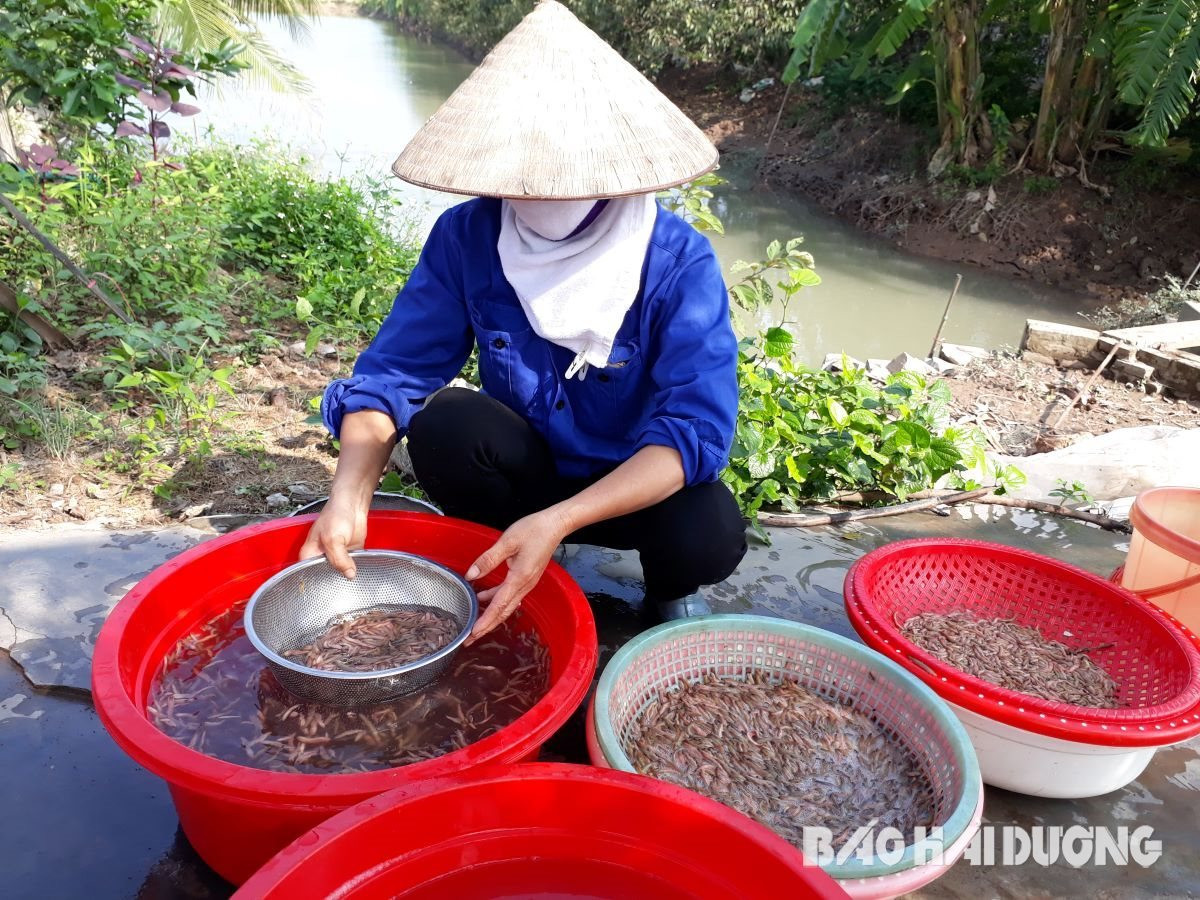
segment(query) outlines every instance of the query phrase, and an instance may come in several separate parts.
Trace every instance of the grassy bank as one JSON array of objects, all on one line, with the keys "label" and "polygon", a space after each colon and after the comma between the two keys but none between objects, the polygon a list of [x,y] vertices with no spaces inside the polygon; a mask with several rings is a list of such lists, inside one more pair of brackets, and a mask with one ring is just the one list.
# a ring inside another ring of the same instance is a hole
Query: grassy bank
[{"label": "grassy bank", "polygon": [[[321,180],[304,163],[269,145],[247,147],[219,144],[193,147],[157,162],[126,142],[91,142],[78,148],[70,174],[8,169],[5,193],[37,226],[78,263],[125,314],[119,317],[8,216],[0,216],[0,282],[11,287],[20,316],[0,310],[0,482],[18,493],[39,492],[74,479],[79,497],[120,492],[131,502],[156,504],[166,511],[215,487],[211,462],[231,455],[268,464],[267,440],[247,425],[247,405],[262,405],[263,378],[284,393],[271,398],[276,418],[291,408],[302,426],[309,399],[338,367],[337,355],[350,359],[376,329],[419,251],[397,202],[385,186],[364,179]],[[285,360],[288,376],[261,371]],[[61,488],[64,508],[72,492]]]}]

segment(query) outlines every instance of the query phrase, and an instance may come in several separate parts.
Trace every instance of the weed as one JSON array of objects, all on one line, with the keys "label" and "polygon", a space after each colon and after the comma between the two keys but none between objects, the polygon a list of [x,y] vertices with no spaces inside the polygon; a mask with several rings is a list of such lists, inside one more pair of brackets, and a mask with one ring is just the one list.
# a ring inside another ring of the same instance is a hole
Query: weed
[{"label": "weed", "polygon": [[18,483],[19,466],[15,463],[4,463],[0,465],[0,491],[11,489]]},{"label": "weed", "polygon": [[1035,176],[1026,177],[1023,183],[1023,190],[1032,196],[1038,196],[1048,194],[1054,191],[1058,188],[1059,184],[1058,180],[1052,176]]},{"label": "weed", "polygon": [[1171,276],[1166,276],[1161,285],[1153,292],[1143,297],[1125,298],[1113,304],[1106,305],[1090,313],[1080,313],[1098,328],[1104,330],[1142,326],[1175,321],[1185,302],[1200,302],[1200,279],[1193,282],[1186,291],[1182,281]]},{"label": "weed", "polygon": [[1058,505],[1063,506],[1069,503],[1081,505],[1087,505],[1093,503],[1093,497],[1083,484],[1076,480],[1068,482],[1066,478],[1058,478],[1056,482],[1056,487],[1048,493],[1050,497],[1058,498]]},{"label": "weed", "polygon": [[25,401],[14,398],[14,403],[24,412],[33,428],[35,437],[42,445],[50,456],[61,463],[69,457],[77,439],[87,422],[87,417],[80,411],[57,399],[51,404],[41,398]]}]

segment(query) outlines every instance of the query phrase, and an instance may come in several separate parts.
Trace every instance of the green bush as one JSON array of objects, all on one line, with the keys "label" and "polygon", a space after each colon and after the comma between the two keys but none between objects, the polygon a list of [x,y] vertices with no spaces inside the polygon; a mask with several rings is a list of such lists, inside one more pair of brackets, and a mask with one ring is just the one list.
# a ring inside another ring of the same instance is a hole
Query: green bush
[{"label": "green bush", "polygon": [[[165,325],[191,351],[207,340],[221,346],[229,313],[237,312],[260,326],[297,313],[343,332],[373,332],[416,259],[417,248],[398,212],[398,202],[378,183],[344,180],[323,181],[276,148],[223,145],[193,148],[173,157],[178,169],[143,160],[118,144],[83,145],[77,161],[81,176],[42,185],[26,175],[8,195],[48,234],[78,259],[83,267],[159,339]],[[0,280],[14,287],[20,302],[44,309],[58,324],[100,337],[126,336],[127,326],[110,317],[93,296],[15,224],[0,215]],[[238,269],[241,287],[273,277],[274,291],[255,290],[253,308],[230,308],[231,295],[247,296],[228,269]]]},{"label": "green bush", "polygon": [[[0,281],[12,287],[20,307],[42,314],[87,350],[100,353],[99,364],[72,377],[82,397],[95,388],[111,416],[104,425],[105,465],[133,473],[163,497],[178,487],[179,471],[214,452],[225,416],[217,402],[229,389],[229,367],[213,362],[253,353],[291,331],[315,336],[332,332],[351,340],[374,330],[415,261],[417,249],[386,190],[378,184],[340,179],[325,182],[275,148],[217,145],[185,149],[164,162],[145,159],[146,150],[134,142],[81,143],[73,160],[79,176],[48,176],[0,166],[0,188],[119,303],[134,324],[119,319],[8,216],[0,213]],[[37,335],[0,311],[0,397],[36,398],[46,381]],[[10,450],[39,439],[49,449],[45,431],[23,427],[15,405],[0,403],[0,447]],[[234,325],[257,336],[251,344],[232,344],[227,336]]]},{"label": "green bush", "polygon": [[729,467],[722,478],[741,500],[744,512],[752,517],[765,502],[794,511],[802,501],[828,500],[845,491],[879,491],[900,498],[931,486],[945,474],[966,469],[960,434],[946,428],[943,421],[951,395],[944,381],[929,382],[915,373],[894,374],[883,388],[872,383],[861,368],[837,372],[815,371],[792,361],[790,340],[782,340],[782,329],[774,329],[762,338],[744,341],[739,358],[740,415]]},{"label": "green bush", "polygon": [[282,278],[295,289],[299,318],[323,325],[322,329],[373,334],[386,314],[396,291],[415,263],[416,249],[410,226],[399,213],[400,202],[384,183],[365,177],[327,181],[314,178],[302,160],[289,159],[267,144],[249,148],[219,147],[192,151],[188,165],[196,166],[223,199],[222,261],[234,268],[250,267]]},{"label": "green bush", "polygon": [[154,3],[150,0],[5,0],[0,6],[0,94],[8,93],[8,103],[42,107],[70,122],[86,125],[102,122],[115,126],[123,116],[133,89],[119,82],[117,76],[129,73],[129,64],[117,51],[125,46],[129,34],[153,30]]}]

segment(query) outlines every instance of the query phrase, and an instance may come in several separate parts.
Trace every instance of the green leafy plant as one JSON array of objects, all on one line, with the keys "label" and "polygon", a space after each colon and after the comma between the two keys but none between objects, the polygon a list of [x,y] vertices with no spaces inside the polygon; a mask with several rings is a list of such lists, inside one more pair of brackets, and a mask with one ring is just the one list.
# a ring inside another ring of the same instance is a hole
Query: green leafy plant
[{"label": "green leafy plant", "polygon": [[124,114],[132,91],[118,80],[128,67],[119,54],[129,33],[149,28],[155,5],[151,0],[6,0],[0,7],[0,98],[7,94],[7,103],[45,107],[79,132],[101,122],[114,126]]},{"label": "green leafy plant", "polygon": [[9,490],[18,483],[19,469],[17,463],[4,463],[0,465],[0,491]]},{"label": "green leafy plant", "polygon": [[193,151],[189,158],[224,200],[224,260],[230,266],[268,271],[287,282],[295,290],[294,316],[308,327],[310,348],[325,335],[355,337],[375,332],[416,260],[416,245],[397,198],[385,184],[367,177],[326,181],[314,177],[302,161],[289,159],[267,144],[244,148],[221,147]]},{"label": "green leafy plant", "polygon": [[714,197],[712,188],[727,183],[726,179],[712,172],[679,186],[659,192],[657,198],[662,205],[702,232],[710,231],[719,234],[724,234],[723,223],[709,205]]},{"label": "green leafy plant", "polygon": [[[738,369],[740,406],[729,466],[721,476],[753,523],[766,503],[794,512],[805,501],[831,500],[844,492],[875,492],[900,499],[932,486],[944,477],[966,471],[969,463],[984,460],[982,435],[976,430],[947,427],[951,394],[946,383],[909,372],[894,374],[881,387],[870,380],[865,371],[844,360],[840,371],[814,370],[794,360],[794,338],[788,327],[788,308],[802,289],[819,284],[811,256],[800,249],[800,237],[771,243],[762,262],[734,264],[733,271],[743,277],[729,289],[736,306],[752,311],[778,307],[778,323],[740,342]],[[996,472],[1015,480],[1018,474]]]},{"label": "green leafy plant", "polygon": [[1033,196],[1039,196],[1051,193],[1057,189],[1059,185],[1058,179],[1051,176],[1031,176],[1024,179],[1023,186],[1024,191]]},{"label": "green leafy plant", "polygon": [[1056,487],[1049,492],[1049,496],[1058,499],[1058,505],[1063,506],[1067,504],[1088,505],[1094,501],[1092,496],[1083,483],[1077,480],[1068,481],[1064,478],[1058,478],[1056,482]]}]

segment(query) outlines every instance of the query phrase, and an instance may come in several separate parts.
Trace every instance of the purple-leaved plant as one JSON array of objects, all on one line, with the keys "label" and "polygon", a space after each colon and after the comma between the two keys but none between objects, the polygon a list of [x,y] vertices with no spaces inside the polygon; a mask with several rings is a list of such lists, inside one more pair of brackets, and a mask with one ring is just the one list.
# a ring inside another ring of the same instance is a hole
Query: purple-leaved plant
[{"label": "purple-leaved plant", "polygon": [[40,193],[43,205],[54,201],[47,194],[45,187],[47,181],[54,177],[71,176],[79,176],[80,168],[65,160],[57,158],[55,149],[47,144],[34,143],[26,150],[17,150],[17,162],[19,166],[32,172],[37,178]]},{"label": "purple-leaved plant", "polygon": [[[132,36],[128,39],[132,49],[119,48],[116,52],[135,66],[141,78],[119,73],[115,78],[122,84],[136,90],[136,98],[146,110],[146,121],[144,125],[130,119],[120,122],[115,133],[117,137],[144,136],[149,138],[153,159],[158,161],[165,150],[164,142],[171,137],[171,130],[164,117],[171,114],[187,117],[201,112],[198,106],[178,100],[183,89],[194,95],[193,81],[201,77],[199,72],[178,61],[178,51],[158,45],[139,37]],[[180,168],[179,164],[167,161],[163,164],[174,169]]]}]

